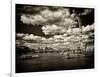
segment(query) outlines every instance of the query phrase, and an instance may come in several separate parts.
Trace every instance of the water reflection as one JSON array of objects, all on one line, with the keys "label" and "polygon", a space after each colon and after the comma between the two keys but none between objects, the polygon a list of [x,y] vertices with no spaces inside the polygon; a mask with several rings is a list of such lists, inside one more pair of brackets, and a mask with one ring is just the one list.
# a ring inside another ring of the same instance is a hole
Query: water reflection
[{"label": "water reflection", "polygon": [[64,56],[60,55],[56,53],[55,54],[53,53],[41,53],[43,54],[39,54],[40,58],[26,59],[21,60],[19,59],[16,60],[16,71],[17,73],[26,72],[33,72],[44,71],[48,71],[61,70],[76,69],[83,69],[90,68],[94,68],[94,58],[92,57],[83,57],[85,56],[78,58],[79,57],[75,58],[69,59]]}]

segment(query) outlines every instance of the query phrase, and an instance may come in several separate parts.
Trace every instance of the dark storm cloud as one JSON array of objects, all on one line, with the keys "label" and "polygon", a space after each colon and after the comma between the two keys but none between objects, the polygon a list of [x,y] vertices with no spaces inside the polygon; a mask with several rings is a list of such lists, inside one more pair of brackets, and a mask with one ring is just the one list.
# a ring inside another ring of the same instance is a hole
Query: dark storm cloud
[{"label": "dark storm cloud", "polygon": [[16,9],[17,13],[26,14],[36,14],[40,12],[40,11],[45,9],[49,7],[43,6],[39,6],[35,5],[31,6],[33,5],[22,5],[16,4],[17,9],[16,7],[17,11]]}]

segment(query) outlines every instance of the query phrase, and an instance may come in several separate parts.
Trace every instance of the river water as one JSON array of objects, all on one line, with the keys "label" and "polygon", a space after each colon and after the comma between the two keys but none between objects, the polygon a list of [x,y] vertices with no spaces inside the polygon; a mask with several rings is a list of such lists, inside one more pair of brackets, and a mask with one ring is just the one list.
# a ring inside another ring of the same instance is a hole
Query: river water
[{"label": "river water", "polygon": [[56,53],[40,53],[39,55],[40,57],[39,58],[31,59],[24,59],[22,60],[16,59],[16,73],[32,72],[49,71],[64,70],[68,70],[79,69],[83,69],[94,68],[94,58],[92,57],[84,57],[76,58],[68,59],[64,56],[60,55]]}]

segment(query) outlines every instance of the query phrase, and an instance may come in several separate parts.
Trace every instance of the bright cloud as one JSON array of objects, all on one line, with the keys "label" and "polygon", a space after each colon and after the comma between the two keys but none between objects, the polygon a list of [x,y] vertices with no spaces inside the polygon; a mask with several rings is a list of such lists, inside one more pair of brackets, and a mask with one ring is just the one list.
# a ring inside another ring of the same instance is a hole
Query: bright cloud
[{"label": "bright cloud", "polygon": [[63,28],[53,24],[54,25],[46,25],[42,27],[42,29],[46,36],[47,35],[52,35],[64,33],[66,32],[66,29]]},{"label": "bright cloud", "polygon": [[94,30],[94,24],[90,25],[85,26],[87,27],[83,27],[83,32],[87,32],[93,30]]},{"label": "bright cloud", "polygon": [[25,35],[22,33],[18,33],[17,32],[16,37],[23,37]]},{"label": "bright cloud", "polygon": [[21,21],[26,24],[32,24],[34,26],[36,24],[42,24],[47,21],[40,15],[22,15],[21,17]]},{"label": "bright cloud", "polygon": [[25,40],[40,40],[42,38],[39,36],[35,36],[32,34],[28,35],[26,35],[26,36],[22,38]]}]

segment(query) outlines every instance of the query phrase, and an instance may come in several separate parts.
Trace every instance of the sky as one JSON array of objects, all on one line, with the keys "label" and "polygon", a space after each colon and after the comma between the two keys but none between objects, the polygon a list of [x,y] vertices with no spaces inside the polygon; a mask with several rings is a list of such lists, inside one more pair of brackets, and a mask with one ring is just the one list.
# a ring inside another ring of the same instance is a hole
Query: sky
[{"label": "sky", "polygon": [[[30,41],[34,43],[44,43],[49,45],[50,44],[54,44],[54,46],[58,46],[62,44],[63,45],[68,45],[71,40],[72,42],[82,40],[79,37],[81,35],[82,39],[89,40],[87,41],[92,41],[95,39],[93,38],[91,39],[90,37],[94,37],[94,9],[92,8],[84,8],[78,7],[80,8],[70,7],[66,7],[52,6],[34,5],[16,4],[16,36],[17,38],[21,38],[21,40]],[[81,28],[79,28],[79,23],[81,23]],[[80,34],[82,32],[83,34]]]}]

